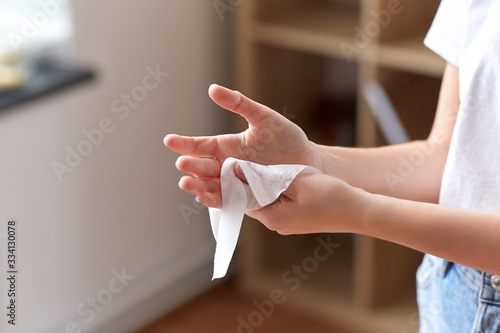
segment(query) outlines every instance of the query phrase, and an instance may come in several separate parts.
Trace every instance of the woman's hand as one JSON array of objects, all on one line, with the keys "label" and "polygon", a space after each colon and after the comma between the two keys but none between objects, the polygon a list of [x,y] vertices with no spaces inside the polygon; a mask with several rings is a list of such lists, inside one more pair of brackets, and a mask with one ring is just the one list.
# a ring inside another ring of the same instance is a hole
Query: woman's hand
[{"label": "woman's hand", "polygon": [[181,154],[176,163],[177,169],[192,175],[182,177],[179,185],[182,189],[197,196],[197,200],[206,206],[219,208],[223,205],[220,193],[220,171],[225,158],[233,157],[265,165],[278,164],[300,164],[309,165],[317,168],[321,168],[318,148],[315,144],[309,141],[302,129],[286,118],[273,110],[261,104],[254,102],[240,93],[213,84],[209,90],[209,94],[213,101],[222,107],[243,116],[248,121],[248,129],[241,133],[208,137],[188,137],[171,134],[167,135],[164,141],[165,145],[174,151]]},{"label": "woman's hand", "polygon": [[370,194],[362,190],[353,187],[335,177],[322,174],[300,174],[281,195],[278,201],[259,210],[247,212],[248,215],[258,220],[268,228],[282,234],[299,234],[325,232],[340,232],[359,233],[364,230],[365,212],[369,202]]}]

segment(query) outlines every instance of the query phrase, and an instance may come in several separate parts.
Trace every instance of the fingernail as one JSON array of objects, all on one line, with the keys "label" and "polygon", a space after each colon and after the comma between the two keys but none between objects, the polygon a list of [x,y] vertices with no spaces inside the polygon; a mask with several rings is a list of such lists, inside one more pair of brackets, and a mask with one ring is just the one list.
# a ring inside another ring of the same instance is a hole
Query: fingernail
[{"label": "fingernail", "polygon": [[218,85],[214,83],[215,84],[212,84],[210,85],[208,91],[210,95],[210,91],[216,87],[218,86]]},{"label": "fingernail", "polygon": [[167,140],[169,136],[172,136],[172,134],[168,134],[164,137],[163,141],[165,145],[167,144]]}]

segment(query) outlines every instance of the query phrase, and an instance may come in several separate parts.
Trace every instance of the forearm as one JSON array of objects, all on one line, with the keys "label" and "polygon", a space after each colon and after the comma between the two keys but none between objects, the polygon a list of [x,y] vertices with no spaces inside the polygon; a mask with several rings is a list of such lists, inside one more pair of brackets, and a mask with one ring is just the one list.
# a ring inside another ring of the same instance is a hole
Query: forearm
[{"label": "forearm", "polygon": [[421,203],[397,199],[384,196],[367,194],[368,198],[365,202],[364,216],[357,232],[393,242],[461,264],[494,274],[500,274],[500,262],[495,255],[500,249],[500,214],[477,212],[431,204]]},{"label": "forearm", "polygon": [[460,103],[458,84],[458,69],[449,63],[445,70],[434,124],[428,139],[423,141],[416,141],[400,145],[376,148],[360,149],[318,146],[322,171],[327,174],[333,175],[345,181],[353,186],[361,188],[371,193],[381,194],[411,200],[436,203],[439,196],[442,175]]},{"label": "forearm", "polygon": [[355,187],[361,188],[371,193],[379,194],[411,200],[436,203],[438,199],[441,180],[448,149],[445,139],[438,134],[431,136],[428,140],[416,141],[398,145],[375,148],[347,148],[319,146],[322,156],[322,172],[340,178]]}]

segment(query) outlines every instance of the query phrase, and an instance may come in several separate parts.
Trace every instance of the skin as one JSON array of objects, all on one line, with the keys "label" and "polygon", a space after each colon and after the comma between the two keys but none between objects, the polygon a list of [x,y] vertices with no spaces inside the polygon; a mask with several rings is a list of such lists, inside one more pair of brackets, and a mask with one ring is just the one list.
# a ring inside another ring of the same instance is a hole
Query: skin
[{"label": "skin", "polygon": [[[449,63],[444,74],[434,125],[427,140],[415,141],[400,145],[364,149],[320,146],[310,141],[299,127],[271,109],[249,99],[238,92],[214,85],[210,87],[209,94],[213,101],[223,108],[239,114],[247,120],[249,127],[243,133],[208,137],[188,137],[170,134],[164,140],[166,146],[181,155],[175,163],[178,169],[191,175],[182,177],[179,184],[180,188],[195,195],[198,201],[208,207],[220,208],[222,204],[219,175],[222,164],[226,158],[230,156],[268,165],[285,163],[310,165],[320,170],[321,174],[299,175],[277,202],[257,211],[246,212],[269,228],[283,234],[298,234],[318,232],[350,232],[368,235],[396,243],[458,263],[495,274],[500,274],[500,262],[493,254],[500,250],[500,214],[476,212],[437,205],[443,171],[460,103],[458,69]],[[388,170],[396,174],[402,158],[418,150],[424,151],[428,147],[425,162],[392,187],[386,177]],[[237,167],[234,172],[244,181],[241,170]]]}]

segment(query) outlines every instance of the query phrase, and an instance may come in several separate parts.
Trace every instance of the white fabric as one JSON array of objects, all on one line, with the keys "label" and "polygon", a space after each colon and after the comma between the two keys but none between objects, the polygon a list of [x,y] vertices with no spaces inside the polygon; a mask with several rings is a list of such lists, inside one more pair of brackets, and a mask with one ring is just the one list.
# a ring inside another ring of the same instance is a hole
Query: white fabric
[{"label": "white fabric", "polygon": [[500,213],[500,102],[499,98],[500,88],[500,22],[498,18],[500,11],[500,1],[490,0],[443,0],[437,15],[425,41],[426,45],[459,68],[459,79],[461,104],[443,176],[440,197],[440,204],[474,210]]},{"label": "white fabric", "polygon": [[[245,211],[257,210],[274,202],[278,199],[282,192],[286,190],[299,173],[318,173],[318,169],[303,165],[273,165],[267,166],[228,157],[223,164],[220,177],[221,181],[221,189],[223,204],[222,209],[210,208],[209,211],[213,234],[217,242],[214,260],[214,270],[213,279],[225,276],[236,246]],[[234,173],[234,169],[236,162],[240,166],[246,178],[248,185],[240,180]]]}]

